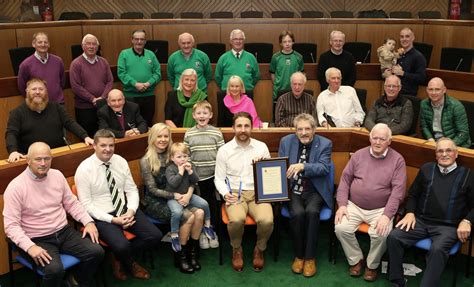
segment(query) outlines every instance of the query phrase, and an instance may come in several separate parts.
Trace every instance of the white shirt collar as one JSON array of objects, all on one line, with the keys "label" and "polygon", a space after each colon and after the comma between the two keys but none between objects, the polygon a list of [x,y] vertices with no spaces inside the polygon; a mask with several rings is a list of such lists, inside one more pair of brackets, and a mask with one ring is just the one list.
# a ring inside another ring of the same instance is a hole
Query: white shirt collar
[{"label": "white shirt collar", "polygon": [[369,150],[371,156],[377,159],[382,159],[386,157],[388,152],[389,148],[388,148],[384,151],[382,155],[378,155],[378,156],[373,153],[372,147],[370,147]]},{"label": "white shirt collar", "polygon": [[96,54],[93,60],[91,60],[87,57],[85,53],[83,53],[82,56],[91,64],[96,64],[94,63],[98,62],[98,57]]},{"label": "white shirt collar", "polygon": [[49,58],[49,53],[46,54],[46,58],[42,58],[36,50],[34,54],[34,55],[42,64],[46,64]]},{"label": "white shirt collar", "polygon": [[457,168],[457,164],[455,161],[452,165],[448,166],[449,167],[443,167],[438,164],[438,167],[441,173],[443,173],[443,170],[446,168],[447,168],[447,173],[449,173],[455,169]]}]

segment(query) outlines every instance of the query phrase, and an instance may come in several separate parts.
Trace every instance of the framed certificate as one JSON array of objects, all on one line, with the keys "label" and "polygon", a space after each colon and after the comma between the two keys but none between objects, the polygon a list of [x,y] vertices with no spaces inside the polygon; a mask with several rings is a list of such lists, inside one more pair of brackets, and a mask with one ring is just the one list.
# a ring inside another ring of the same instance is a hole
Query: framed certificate
[{"label": "framed certificate", "polygon": [[288,157],[284,157],[280,158],[274,158],[261,160],[253,164],[254,176],[255,199],[256,203],[271,202],[289,201],[289,183],[286,177],[286,172],[288,168]]}]

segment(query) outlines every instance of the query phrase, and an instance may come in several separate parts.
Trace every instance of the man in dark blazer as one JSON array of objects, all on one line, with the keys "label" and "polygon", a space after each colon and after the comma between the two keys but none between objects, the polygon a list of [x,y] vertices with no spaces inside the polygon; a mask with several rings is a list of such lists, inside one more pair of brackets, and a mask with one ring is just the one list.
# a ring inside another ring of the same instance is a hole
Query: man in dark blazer
[{"label": "man in dark blazer", "polygon": [[135,103],[126,101],[123,92],[117,89],[114,89],[109,92],[107,99],[107,105],[99,109],[97,113],[99,121],[99,129],[107,129],[112,131],[117,138],[132,137],[147,132],[148,128],[147,124],[143,117],[141,116],[139,106]]},{"label": "man in dark blazer", "polygon": [[303,273],[304,277],[313,277],[316,272],[316,262],[315,257],[318,234],[320,209],[324,205],[333,207],[333,197],[329,175],[331,161],[332,143],[329,139],[315,134],[316,124],[314,117],[308,114],[303,113],[295,117],[293,124],[296,128],[296,134],[286,135],[280,142],[279,157],[289,157],[290,165],[286,173],[291,182],[291,189],[292,195],[289,204],[291,219],[291,226],[293,237],[295,256],[292,266],[292,271],[297,274]]}]

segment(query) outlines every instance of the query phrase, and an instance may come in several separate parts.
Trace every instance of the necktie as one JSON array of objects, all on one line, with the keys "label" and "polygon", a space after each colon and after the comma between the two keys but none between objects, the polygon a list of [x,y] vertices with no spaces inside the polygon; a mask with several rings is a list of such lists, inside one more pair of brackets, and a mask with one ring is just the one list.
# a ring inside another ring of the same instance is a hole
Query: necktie
[{"label": "necktie", "polygon": [[449,174],[448,173],[448,168],[443,168],[442,170],[442,174],[445,175]]},{"label": "necktie", "polygon": [[[303,183],[303,179],[300,172],[296,176],[296,177],[294,180],[293,193],[296,194],[302,194],[304,185]],[[306,145],[303,145],[303,146],[298,163],[306,163],[306,157],[307,159],[306,152],[307,154],[307,149]]]},{"label": "necktie", "polygon": [[104,163],[104,164],[106,168],[106,177],[110,193],[111,193],[112,199],[112,203],[115,209],[115,213],[118,217],[119,216],[126,212],[125,211],[125,203],[120,196],[119,192],[117,187],[113,176],[110,169],[110,163]]},{"label": "necktie", "polygon": [[240,53],[238,51],[236,54],[236,58],[239,59],[240,57]]}]

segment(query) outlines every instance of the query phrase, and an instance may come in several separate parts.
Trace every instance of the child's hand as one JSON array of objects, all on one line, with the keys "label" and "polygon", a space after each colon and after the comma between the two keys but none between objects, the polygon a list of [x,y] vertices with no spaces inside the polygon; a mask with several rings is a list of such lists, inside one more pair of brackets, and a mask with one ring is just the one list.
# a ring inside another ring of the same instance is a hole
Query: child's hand
[{"label": "child's hand", "polygon": [[398,47],[397,53],[400,55],[404,53],[405,52],[404,48],[400,47],[399,49]]},{"label": "child's hand", "polygon": [[183,175],[185,170],[185,164],[181,164],[183,165],[178,165],[178,171],[180,175]]},{"label": "child's hand", "polygon": [[183,164],[185,170],[190,174],[192,174],[192,172],[193,172],[191,163],[187,162]]}]

